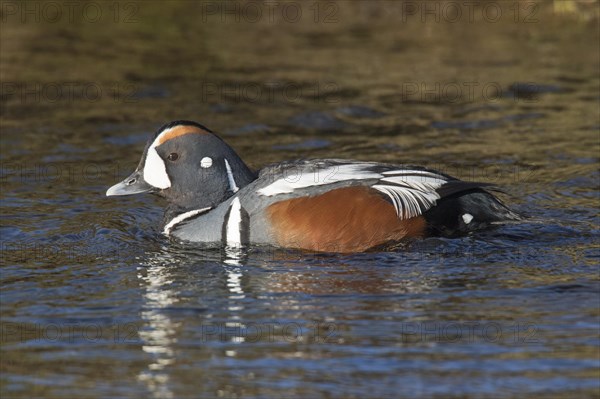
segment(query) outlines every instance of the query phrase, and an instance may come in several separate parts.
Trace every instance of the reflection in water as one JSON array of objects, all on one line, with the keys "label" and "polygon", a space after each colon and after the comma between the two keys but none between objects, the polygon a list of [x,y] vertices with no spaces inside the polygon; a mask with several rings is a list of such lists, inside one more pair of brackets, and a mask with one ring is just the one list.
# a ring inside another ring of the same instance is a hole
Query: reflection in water
[{"label": "reflection in water", "polygon": [[169,288],[171,281],[168,274],[168,267],[177,261],[165,251],[150,255],[144,262],[147,268],[139,267],[138,278],[145,284],[144,303],[140,317],[145,321],[146,327],[140,330],[139,335],[144,342],[142,349],[153,357],[153,361],[149,364],[147,368],[138,375],[138,379],[146,384],[153,397],[158,398],[174,398],[173,392],[169,389],[169,375],[167,367],[175,362],[175,354],[173,346],[177,341],[176,330],[180,323],[175,323],[161,310],[177,303],[179,300],[176,295],[177,293]]},{"label": "reflection in water", "polygon": [[[0,34],[2,82],[13,82],[12,90],[2,91],[0,263],[2,334],[7,323],[103,323],[104,320],[122,320],[142,326],[142,346],[63,339],[0,344],[0,397],[396,397],[409,391],[411,396],[598,397],[598,1],[431,2],[287,2],[303,11],[296,22],[282,15],[286,4],[261,7],[262,2],[241,3],[239,15],[217,2],[119,2],[119,24],[105,7],[102,19],[91,25],[81,14],[72,21],[43,19],[22,23],[19,12],[4,15]],[[175,116],[199,120],[227,137],[251,167],[298,158],[338,158],[421,164],[471,181],[487,181],[506,189],[522,212],[546,220],[535,225],[509,226],[471,239],[423,242],[397,254],[309,255],[251,250],[248,262],[233,252],[177,250],[172,245],[161,253],[153,239],[162,203],[150,195],[107,201],[102,191],[133,169],[150,131]],[[426,340],[409,344],[398,338],[404,326],[453,322],[533,322],[538,343],[514,341],[514,334],[504,329],[505,342],[472,341],[439,344]],[[299,345],[281,326],[317,322],[335,323],[334,344],[324,338]],[[57,82],[119,82],[118,87],[92,85],[102,92],[92,100],[86,86],[58,86],[62,94],[50,99]],[[34,3],[12,2],[33,19]],[[247,329],[266,325],[280,330],[249,335]],[[7,241],[23,243],[20,251],[8,251]],[[140,262],[133,254],[153,252]],[[226,322],[238,327],[221,334]],[[252,12],[258,7],[263,12],[258,22]]]},{"label": "reflection in water", "polygon": [[[145,383],[154,398],[175,398],[171,388],[169,367],[175,363],[177,338],[181,323],[173,321],[165,310],[176,305],[180,302],[180,294],[178,290],[173,289],[173,271],[179,266],[183,266],[184,261],[176,255],[172,248],[165,247],[159,252],[151,254],[142,262],[137,275],[144,285],[144,303],[141,317],[147,325],[138,333],[144,343],[142,350],[152,356],[152,362],[138,375],[138,379]],[[228,292],[227,317],[226,330],[233,333],[226,335],[234,343],[242,343],[246,340],[242,333],[246,328],[241,315],[244,310],[242,303],[246,296],[242,286],[242,273],[245,256],[244,249],[237,247],[226,247],[221,259],[226,278],[226,288]],[[236,350],[227,350],[224,355],[232,357],[237,355]]]},{"label": "reflection in water", "polygon": [[[241,321],[240,313],[244,310],[244,306],[240,303],[245,299],[245,294],[241,284],[242,276],[242,261],[244,257],[244,251],[242,247],[227,246],[224,251],[224,267],[227,278],[229,320],[225,324],[228,331],[243,331],[246,327]],[[241,343],[245,341],[245,337],[240,334],[232,334],[231,341],[235,343]],[[233,357],[238,353],[233,350],[228,350],[225,355]]]},{"label": "reflection in water", "polygon": [[442,265],[443,260],[438,248],[430,250],[395,252],[382,252],[377,255],[381,268],[364,267],[372,261],[373,255],[368,253],[341,256],[336,254],[320,253],[312,254],[307,252],[279,250],[271,254],[272,259],[265,264],[277,267],[276,272],[266,274],[259,280],[252,280],[262,291],[273,293],[284,293],[295,292],[312,295],[330,295],[334,293],[389,294],[413,294],[430,292],[440,285],[441,279],[430,269],[422,266],[424,261],[431,262],[436,259]]}]

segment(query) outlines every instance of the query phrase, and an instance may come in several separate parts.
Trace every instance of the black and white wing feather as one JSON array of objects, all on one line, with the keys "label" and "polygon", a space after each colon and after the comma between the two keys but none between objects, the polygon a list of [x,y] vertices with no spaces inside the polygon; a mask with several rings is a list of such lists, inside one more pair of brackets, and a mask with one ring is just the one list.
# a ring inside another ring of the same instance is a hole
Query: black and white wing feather
[{"label": "black and white wing feather", "polygon": [[[400,219],[407,219],[421,215],[436,204],[442,198],[463,191],[486,186],[486,184],[461,181],[449,176],[434,171],[419,167],[360,162],[353,162],[332,160],[307,162],[303,161],[278,166],[283,176],[257,191],[258,195],[269,196],[293,193],[311,188],[327,185],[345,186],[356,185],[362,185],[369,186],[387,196],[391,201]],[[289,172],[295,168],[294,174]]]},{"label": "black and white wing feather", "polygon": [[401,219],[406,219],[418,216],[435,205],[437,201],[441,198],[437,190],[448,182],[443,176],[426,171],[414,170],[393,170],[381,173],[385,176],[371,187],[385,194],[390,197],[398,215]]}]

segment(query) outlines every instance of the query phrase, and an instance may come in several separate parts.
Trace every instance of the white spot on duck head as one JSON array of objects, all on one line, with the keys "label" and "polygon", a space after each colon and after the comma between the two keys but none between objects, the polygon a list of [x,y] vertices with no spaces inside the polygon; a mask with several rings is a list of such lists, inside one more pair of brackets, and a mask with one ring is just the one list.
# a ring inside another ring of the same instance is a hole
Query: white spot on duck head
[{"label": "white spot on duck head", "polygon": [[462,218],[465,224],[469,224],[473,219],[474,218],[471,214],[467,213],[462,215]]},{"label": "white spot on duck head", "polygon": [[202,168],[208,168],[212,166],[213,162],[212,158],[208,157],[205,157],[201,159],[201,163],[200,164]]}]

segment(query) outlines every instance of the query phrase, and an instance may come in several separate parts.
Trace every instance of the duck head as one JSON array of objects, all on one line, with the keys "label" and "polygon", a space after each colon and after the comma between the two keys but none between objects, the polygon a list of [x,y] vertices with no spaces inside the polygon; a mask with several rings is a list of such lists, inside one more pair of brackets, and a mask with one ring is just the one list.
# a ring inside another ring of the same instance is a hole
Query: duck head
[{"label": "duck head", "polygon": [[107,196],[129,195],[143,193],[153,193],[166,198],[175,213],[204,208],[213,208],[233,195],[241,188],[256,179],[256,175],[226,143],[210,130],[198,123],[190,121],[175,121],[162,126],[147,143],[138,167],[129,177],[109,188],[106,193]]}]

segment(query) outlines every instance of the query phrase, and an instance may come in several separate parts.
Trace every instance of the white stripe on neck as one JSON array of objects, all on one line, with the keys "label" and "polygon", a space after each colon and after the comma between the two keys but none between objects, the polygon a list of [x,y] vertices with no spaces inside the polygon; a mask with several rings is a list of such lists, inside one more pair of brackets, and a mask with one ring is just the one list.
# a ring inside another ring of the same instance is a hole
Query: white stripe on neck
[{"label": "white stripe on neck", "polygon": [[209,207],[190,211],[178,215],[171,220],[164,228],[163,233],[168,236],[172,228],[186,219],[205,212],[211,209],[213,209]]},{"label": "white stripe on neck", "polygon": [[239,190],[238,186],[237,186],[233,176],[232,170],[227,160],[228,159],[224,159],[227,172],[227,175],[229,183],[230,190],[234,193],[235,193]]}]

